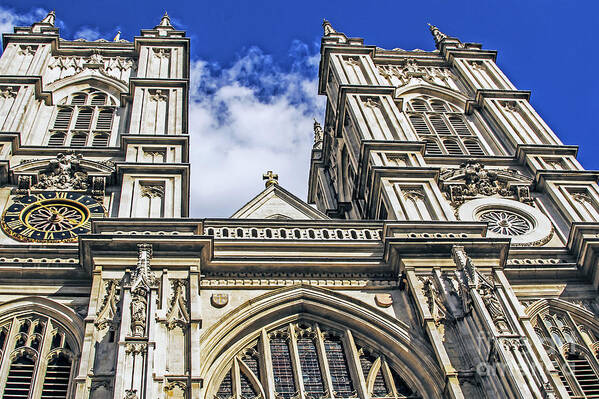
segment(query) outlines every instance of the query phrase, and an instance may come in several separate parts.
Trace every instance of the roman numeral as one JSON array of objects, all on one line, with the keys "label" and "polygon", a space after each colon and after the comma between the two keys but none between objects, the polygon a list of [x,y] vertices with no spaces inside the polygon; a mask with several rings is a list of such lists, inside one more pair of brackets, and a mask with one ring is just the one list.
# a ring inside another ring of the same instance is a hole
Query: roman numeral
[{"label": "roman numeral", "polygon": [[22,226],[22,222],[18,219],[14,220],[12,220],[6,223],[9,228],[13,230],[17,228]]},{"label": "roman numeral", "polygon": [[54,232],[46,232],[44,235],[44,239],[48,239],[53,240],[54,238]]},{"label": "roman numeral", "polygon": [[19,232],[21,234],[29,237],[30,236],[36,232],[37,231],[33,229],[28,227],[29,228],[24,229],[23,231]]}]

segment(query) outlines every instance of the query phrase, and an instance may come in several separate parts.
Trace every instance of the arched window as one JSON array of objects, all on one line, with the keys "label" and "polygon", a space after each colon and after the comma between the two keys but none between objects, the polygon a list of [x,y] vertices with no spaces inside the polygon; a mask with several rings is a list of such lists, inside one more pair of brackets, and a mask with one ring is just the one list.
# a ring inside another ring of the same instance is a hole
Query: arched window
[{"label": "arched window", "polygon": [[6,370],[0,374],[6,376],[4,381],[0,381],[4,388],[2,399],[29,398],[33,393],[33,387],[41,387],[41,399],[55,399],[68,398],[70,382],[74,375],[72,346],[74,342],[65,328],[58,322],[45,316],[34,314],[16,317],[3,324],[0,328],[4,333],[3,349],[8,352],[7,364],[0,364],[0,368]]},{"label": "arched window", "polygon": [[[365,386],[367,390],[365,396],[369,398],[381,398],[385,397],[402,398],[413,397],[413,392],[382,355],[375,355],[374,351],[354,340],[353,334],[332,329],[311,321],[301,320],[270,331],[263,331],[260,337],[235,357],[218,382],[218,388],[213,387],[216,398],[225,399],[236,397],[248,399],[264,397],[265,388],[271,380],[277,397],[286,398],[298,397],[313,398],[327,397],[342,398],[356,398],[358,386]],[[264,370],[273,375],[263,375]]]},{"label": "arched window", "polygon": [[[88,89],[81,92],[75,93],[63,100],[62,104],[58,105],[55,117],[47,139],[47,145],[52,146],[62,146],[66,143],[71,146],[84,146],[88,145],[97,146],[107,146],[110,140],[110,135],[113,128],[113,121],[116,108],[116,101],[107,95],[107,94],[95,89]],[[102,133],[101,140],[95,141],[96,133]],[[88,142],[87,138],[91,133],[95,139]],[[63,140],[58,140],[57,134],[64,134]]]},{"label": "arched window", "polygon": [[594,329],[589,325],[583,326],[587,333],[583,334],[578,325],[581,320],[575,320],[576,315],[571,312],[558,308],[553,309],[549,308],[538,314],[533,320],[534,327],[562,382],[571,397],[584,398],[598,397],[599,393],[599,364],[595,355],[595,349],[598,343],[590,341],[588,331]]},{"label": "arched window", "polygon": [[103,133],[95,133],[93,138],[92,145],[94,147],[106,147],[108,144],[108,139],[109,139],[108,135],[107,135]]},{"label": "arched window", "polygon": [[[418,137],[422,140],[427,142],[427,147],[426,153],[429,155],[463,155],[482,156],[487,155],[479,139],[472,131],[463,114],[450,104],[440,99],[432,99],[426,95],[409,101],[408,118]],[[437,146],[428,145],[428,144],[433,137],[441,139],[442,145],[437,141]],[[450,140],[444,140],[449,136],[454,137]]]}]

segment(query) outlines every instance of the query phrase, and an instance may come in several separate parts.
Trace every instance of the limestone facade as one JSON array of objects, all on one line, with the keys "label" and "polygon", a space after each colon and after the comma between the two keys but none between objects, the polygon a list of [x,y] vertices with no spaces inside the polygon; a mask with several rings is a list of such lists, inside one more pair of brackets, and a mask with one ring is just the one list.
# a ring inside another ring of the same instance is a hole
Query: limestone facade
[{"label": "limestone facade", "polygon": [[188,219],[189,197],[188,129],[189,39],[173,27],[167,14],[154,29],[143,30],[133,41],[67,41],[60,38],[53,12],[41,21],[3,36],[4,52],[0,60],[0,200],[3,205],[0,238],[0,398],[144,399],[149,398],[221,399],[400,398],[599,398],[598,260],[594,249],[599,246],[599,194],[596,171],[585,171],[576,159],[577,147],[563,145],[527,101],[530,93],[516,89],[495,63],[496,52],[450,37],[431,25],[436,50],[383,50],[342,34],[324,21],[318,91],[328,99],[323,123],[315,123],[307,203],[283,189],[272,172],[265,173],[266,189],[227,219]]}]

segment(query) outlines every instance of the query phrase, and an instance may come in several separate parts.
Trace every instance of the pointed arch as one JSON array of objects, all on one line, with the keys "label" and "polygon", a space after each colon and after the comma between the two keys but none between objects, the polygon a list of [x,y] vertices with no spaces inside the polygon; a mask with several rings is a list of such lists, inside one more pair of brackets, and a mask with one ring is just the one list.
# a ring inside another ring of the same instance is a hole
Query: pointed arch
[{"label": "pointed arch", "polygon": [[395,98],[400,98],[410,99],[417,96],[426,95],[444,100],[464,111],[466,107],[466,102],[471,98],[461,93],[448,88],[439,86],[434,86],[426,84],[419,84],[398,88],[394,94]]},{"label": "pointed arch", "polygon": [[54,82],[47,86],[45,90],[52,91],[54,104],[59,104],[61,100],[76,92],[89,88],[96,89],[107,94],[117,100],[117,105],[120,105],[120,96],[128,92],[128,86],[123,82],[119,81],[112,77],[90,70],[84,70],[83,72]]},{"label": "pointed arch", "polygon": [[205,399],[211,399],[236,355],[249,345],[256,341],[265,330],[306,319],[333,328],[350,331],[356,339],[385,354],[388,360],[411,388],[427,397],[441,397],[444,383],[441,372],[427,343],[422,337],[414,335],[406,324],[367,304],[343,294],[317,287],[305,285],[295,285],[270,292],[250,300],[223,316],[220,321],[208,328],[201,337],[201,346],[207,349],[200,373],[207,384]]}]

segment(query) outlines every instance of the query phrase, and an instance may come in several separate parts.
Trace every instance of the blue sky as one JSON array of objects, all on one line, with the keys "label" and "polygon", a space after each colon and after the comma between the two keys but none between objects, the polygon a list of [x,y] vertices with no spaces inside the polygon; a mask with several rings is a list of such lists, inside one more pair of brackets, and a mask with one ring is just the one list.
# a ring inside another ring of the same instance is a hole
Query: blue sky
[{"label": "blue sky", "polygon": [[491,1],[343,1],[178,1],[57,1],[3,0],[0,4],[0,30],[7,31],[14,25],[27,25],[51,8],[55,9],[62,36],[66,38],[111,39],[119,29],[122,38],[130,40],[142,29],[155,26],[166,8],[176,28],[186,30],[192,41],[192,100],[190,108],[190,122],[192,165],[192,216],[228,216],[262,189],[261,173],[271,168],[280,174],[280,183],[302,198],[306,196],[313,118],[323,119],[325,101],[316,94],[318,55],[322,18],[328,18],[337,30],[353,37],[363,37],[366,43],[385,48],[433,49],[433,41],[426,27],[427,21],[436,25],[444,32],[465,41],[480,42],[485,48],[499,50],[497,63],[520,90],[532,90],[531,103],[565,144],[580,144],[579,159],[587,169],[599,169],[595,119],[599,112],[597,67],[599,56],[596,50],[599,8],[594,1]]}]

